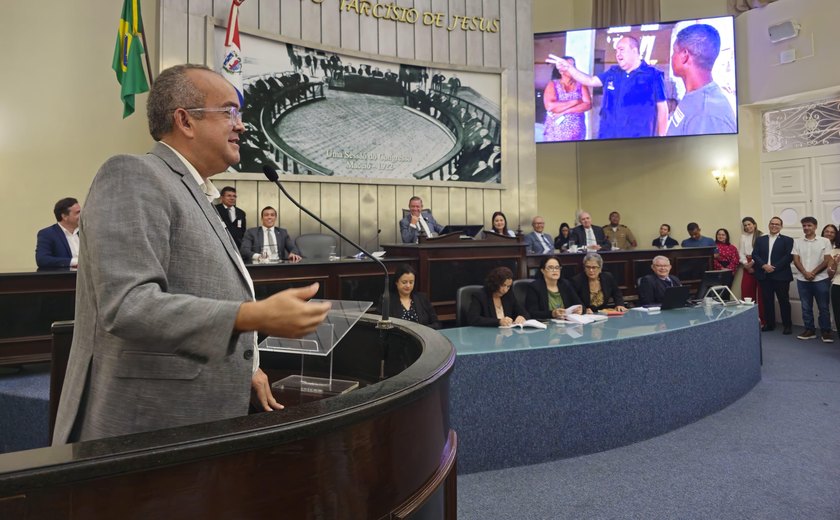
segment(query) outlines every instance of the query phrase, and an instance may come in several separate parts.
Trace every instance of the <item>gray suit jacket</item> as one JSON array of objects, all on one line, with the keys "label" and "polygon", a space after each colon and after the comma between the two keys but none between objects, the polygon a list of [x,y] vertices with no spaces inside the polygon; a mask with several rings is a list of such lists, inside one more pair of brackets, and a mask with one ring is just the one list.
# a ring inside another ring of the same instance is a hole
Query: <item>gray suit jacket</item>
[{"label": "gray suit jacket", "polygon": [[[525,236],[525,242],[527,247],[526,252],[532,254],[543,254],[544,250],[544,242],[540,240],[536,232],[532,232]],[[550,250],[549,254],[554,254],[554,239],[547,233],[542,234],[548,239],[548,246]]]},{"label": "gray suit jacket", "polygon": [[238,259],[238,252],[217,213],[181,161],[167,146],[158,143],[149,154],[141,156],[120,155],[109,159],[98,172],[87,196],[80,236],[80,267],[77,277],[75,326],[71,351],[55,427],[53,444],[106,437],[235,417],[247,413],[252,373],[254,333],[234,334],[235,319],[241,302],[252,298]]}]

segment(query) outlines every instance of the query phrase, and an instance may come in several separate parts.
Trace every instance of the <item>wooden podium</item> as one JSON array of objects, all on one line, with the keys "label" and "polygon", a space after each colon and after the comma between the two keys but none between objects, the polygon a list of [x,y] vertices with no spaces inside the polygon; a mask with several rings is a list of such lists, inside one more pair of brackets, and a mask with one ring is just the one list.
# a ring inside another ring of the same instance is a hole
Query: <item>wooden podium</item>
[{"label": "wooden podium", "polygon": [[[165,430],[0,455],[0,518],[293,518],[371,518],[454,519],[456,515],[456,436],[449,426],[449,378],[456,354],[450,342],[434,330],[397,319],[393,330],[382,332],[375,328],[376,318],[366,314],[334,350],[334,373],[362,381],[363,387],[339,396],[290,405],[284,410]],[[270,373],[299,369],[300,357],[266,352],[261,363]],[[69,345],[67,331],[55,339]],[[383,359],[386,378],[379,380]]]},{"label": "wooden podium", "polygon": [[487,273],[494,267],[502,265],[511,268],[515,279],[525,277],[527,271],[526,258],[526,245],[521,237],[508,237],[487,233],[484,240],[462,239],[458,232],[431,238],[421,237],[418,244],[395,244],[383,245],[388,257],[408,257],[414,259],[418,268],[417,290],[426,293],[441,320],[455,320],[455,296],[458,288],[465,285],[483,284]]}]

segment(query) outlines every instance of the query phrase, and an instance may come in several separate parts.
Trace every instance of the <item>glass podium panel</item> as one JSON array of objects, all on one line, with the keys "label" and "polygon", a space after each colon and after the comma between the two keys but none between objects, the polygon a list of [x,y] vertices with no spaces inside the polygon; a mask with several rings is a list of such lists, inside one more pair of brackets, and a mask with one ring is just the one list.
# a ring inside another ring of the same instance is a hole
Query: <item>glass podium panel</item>
[{"label": "glass podium panel", "polygon": [[[341,340],[371,306],[373,302],[357,301],[319,300],[313,299],[312,302],[329,301],[332,305],[325,320],[311,333],[301,338],[285,338],[269,336],[258,345],[260,351],[277,352],[301,355],[301,373],[289,376],[273,383],[271,387],[280,390],[297,390],[302,393],[332,395],[342,394],[359,387],[358,381],[336,379],[332,377],[332,351]],[[312,356],[330,356],[329,377],[321,377],[306,374],[305,358]]]}]

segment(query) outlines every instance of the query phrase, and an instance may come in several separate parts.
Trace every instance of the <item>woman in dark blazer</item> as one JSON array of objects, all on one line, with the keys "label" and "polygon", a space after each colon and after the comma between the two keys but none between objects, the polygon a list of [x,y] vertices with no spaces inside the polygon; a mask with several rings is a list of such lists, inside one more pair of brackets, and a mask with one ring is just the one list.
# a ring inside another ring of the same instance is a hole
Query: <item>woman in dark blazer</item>
[{"label": "woman in dark blazer", "polygon": [[[581,304],[581,302],[569,284],[560,278],[560,263],[557,257],[551,256],[543,259],[540,268],[540,273],[533,282],[527,285],[525,303],[526,310],[532,318],[543,320],[554,318],[562,318],[565,314],[566,308]],[[576,313],[581,314],[580,310]]]},{"label": "woman in dark blazer", "polygon": [[472,295],[467,317],[467,324],[474,326],[508,326],[526,321],[529,315],[516,300],[511,290],[513,275],[509,268],[502,266],[492,269],[486,278],[484,290]]},{"label": "woman in dark blazer", "polygon": [[590,313],[610,307],[622,312],[626,311],[622,294],[615,280],[610,273],[602,272],[603,260],[598,253],[588,253],[583,260],[584,273],[579,273],[572,278],[571,283],[577,295]]},{"label": "woman in dark blazer", "polygon": [[391,290],[389,314],[392,317],[416,322],[434,329],[441,329],[441,324],[426,294],[414,291],[416,276],[415,270],[409,264],[402,264],[396,269]]}]

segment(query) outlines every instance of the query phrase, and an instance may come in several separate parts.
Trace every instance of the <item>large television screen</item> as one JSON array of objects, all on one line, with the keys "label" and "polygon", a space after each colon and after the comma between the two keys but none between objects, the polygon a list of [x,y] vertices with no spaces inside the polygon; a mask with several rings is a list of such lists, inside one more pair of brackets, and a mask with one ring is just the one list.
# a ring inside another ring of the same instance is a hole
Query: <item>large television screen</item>
[{"label": "large television screen", "polygon": [[737,133],[737,96],[733,17],[718,17],[662,23],[536,34],[534,39],[535,139],[537,143]]}]

